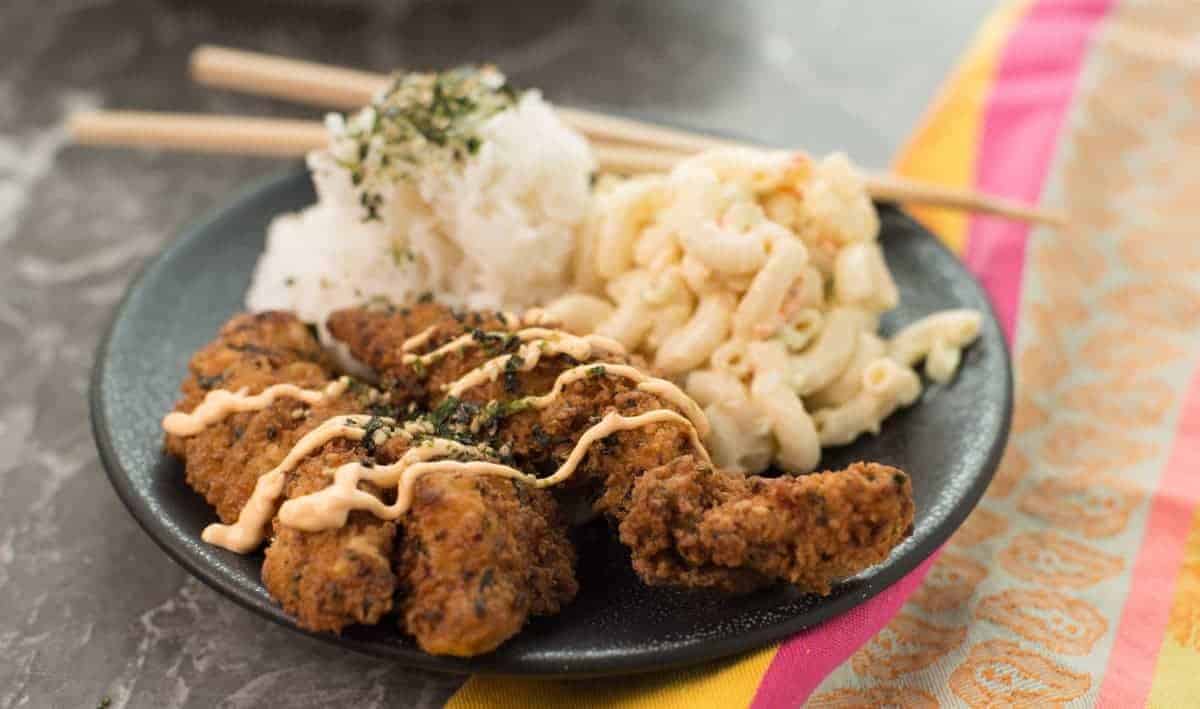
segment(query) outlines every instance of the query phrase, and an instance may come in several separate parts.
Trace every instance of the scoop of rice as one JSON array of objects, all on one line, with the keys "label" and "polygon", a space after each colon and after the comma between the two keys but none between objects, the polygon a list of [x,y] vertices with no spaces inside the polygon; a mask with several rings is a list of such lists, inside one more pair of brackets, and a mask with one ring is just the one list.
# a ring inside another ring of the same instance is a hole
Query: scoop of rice
[{"label": "scoop of rice", "polygon": [[[269,226],[266,248],[258,263],[245,301],[251,310],[289,309],[306,321],[322,325],[330,312],[378,297],[399,303],[425,292],[435,292],[441,301],[474,308],[520,308],[547,300],[565,290],[577,232],[589,208],[589,182],[596,165],[586,141],[562,122],[537,91],[527,91],[510,107],[487,118],[475,132],[478,142],[463,159],[434,161],[375,188],[379,198],[373,219],[367,219],[361,177],[353,172],[338,139],[346,134],[348,122],[330,121],[334,148],[312,152],[307,160],[319,196],[316,204],[298,213],[280,216]],[[350,121],[373,119],[366,111]]]}]

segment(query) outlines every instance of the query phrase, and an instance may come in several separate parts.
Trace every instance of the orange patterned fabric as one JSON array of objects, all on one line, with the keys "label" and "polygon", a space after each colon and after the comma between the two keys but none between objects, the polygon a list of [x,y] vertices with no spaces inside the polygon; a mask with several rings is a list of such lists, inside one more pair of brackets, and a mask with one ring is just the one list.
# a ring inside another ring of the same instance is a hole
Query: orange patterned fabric
[{"label": "orange patterned fabric", "polygon": [[[1068,211],[1070,227],[1030,231],[1025,247],[1013,338],[1017,385],[1012,439],[988,494],[939,559],[921,587],[887,629],[823,682],[808,706],[867,706],[903,697],[923,706],[1200,706],[1200,323],[1200,242],[1194,229],[1200,210],[1200,113],[1200,66],[1193,53],[1200,15],[1187,0],[1130,0],[1113,4],[1090,39],[1073,99],[1042,189],[1042,201]],[[1046,34],[1077,21],[1085,0],[1037,3]],[[1025,101],[1037,101],[1036,84],[1026,83]]]}]

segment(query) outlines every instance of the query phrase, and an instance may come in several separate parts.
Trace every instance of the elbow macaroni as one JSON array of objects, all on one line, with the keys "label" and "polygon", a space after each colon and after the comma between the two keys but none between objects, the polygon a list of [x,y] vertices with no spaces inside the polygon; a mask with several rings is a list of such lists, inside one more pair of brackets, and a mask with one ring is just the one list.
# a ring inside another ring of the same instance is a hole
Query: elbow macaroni
[{"label": "elbow macaroni", "polygon": [[962,350],[979,336],[983,316],[977,311],[965,309],[954,309],[932,314],[907,326],[894,335],[889,345],[889,355],[899,363],[911,367],[924,358],[926,374],[929,378],[939,382],[945,382],[952,378],[960,362]]},{"label": "elbow macaroni", "polygon": [[982,316],[973,310],[951,310],[927,316],[885,340],[876,334],[880,315],[898,305],[899,293],[878,243],[879,221],[871,201],[849,161],[837,154],[816,163],[801,154],[734,149],[712,151],[684,160],[669,174],[597,183],[596,211],[586,223],[575,262],[576,292],[548,304],[545,310],[571,328],[606,335],[648,358],[665,375],[684,378],[686,391],[707,413],[713,429],[707,442],[716,464],[732,470],[757,473],[771,462],[790,472],[808,472],[818,465],[822,446],[845,445],[864,433],[876,432],[887,415],[919,398],[922,385],[913,368],[922,362],[930,380],[949,381],[960,366],[963,349],[978,336]]},{"label": "elbow macaroni", "polygon": [[898,408],[910,405],[919,397],[921,390],[920,380],[913,370],[886,358],[881,358],[871,363],[862,373],[862,384],[859,393],[840,406],[816,411],[813,416],[821,446],[847,445],[864,432],[878,433],[881,422]]}]

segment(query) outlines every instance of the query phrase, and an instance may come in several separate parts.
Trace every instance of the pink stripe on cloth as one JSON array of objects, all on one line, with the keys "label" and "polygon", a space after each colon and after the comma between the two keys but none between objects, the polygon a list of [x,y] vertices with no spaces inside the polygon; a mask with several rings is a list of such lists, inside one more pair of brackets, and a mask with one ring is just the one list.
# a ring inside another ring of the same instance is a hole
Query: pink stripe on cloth
[{"label": "pink stripe on cloth", "polygon": [[920,585],[939,554],[940,548],[905,577],[872,599],[816,627],[799,633],[780,647],[762,679],[751,706],[755,709],[772,709],[778,707],[798,707],[824,679],[862,645],[876,634],[896,615],[907,599]]},{"label": "pink stripe on cloth", "polygon": [[[1029,202],[1038,202],[1077,83],[1089,41],[1098,24],[1114,4],[1116,0],[1042,0],[1035,4],[1014,32],[1002,54],[984,118],[983,131],[976,162],[976,188]],[[977,216],[971,220],[965,259],[990,294],[1009,342],[1014,337],[1029,226],[1012,221]]]},{"label": "pink stripe on cloth", "polygon": [[1186,543],[1200,499],[1200,365],[1199,362],[1181,411],[1174,444],[1149,515],[1144,538],[1133,570],[1130,591],[1118,625],[1113,649],[1110,653],[1098,705],[1119,708],[1145,705],[1155,674],[1155,668],[1169,618]]},{"label": "pink stripe on cloth", "polygon": [[[1039,199],[1078,80],[1092,33],[1116,0],[1040,0],[1029,11],[1006,43],[988,100],[976,163],[976,187],[1034,203]],[[869,601],[836,618],[800,634],[783,644],[765,673],[752,705],[754,709],[800,706],[824,678],[892,620],[912,592],[920,585],[937,555],[935,554],[897,583]],[[973,218],[964,261],[989,292],[1010,344],[1015,331],[1028,227],[992,218]]]}]

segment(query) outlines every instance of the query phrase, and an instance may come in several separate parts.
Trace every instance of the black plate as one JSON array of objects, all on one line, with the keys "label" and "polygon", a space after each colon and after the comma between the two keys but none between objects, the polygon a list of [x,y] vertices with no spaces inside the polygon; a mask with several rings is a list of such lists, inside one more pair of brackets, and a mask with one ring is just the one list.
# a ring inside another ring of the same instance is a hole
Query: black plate
[{"label": "black plate", "polygon": [[[869,599],[908,573],[940,546],[963,521],[989,483],[1007,437],[1011,410],[1011,369],[1003,337],[982,290],[957,259],[928,232],[895,207],[881,206],[884,249],[902,293],[902,306],[883,320],[885,331],[942,307],[972,307],[987,313],[980,341],[966,352],[961,372],[949,386],[929,385],[920,403],[889,418],[881,434],[826,453],[823,464],[834,468],[859,459],[877,460],[910,471],[914,482],[917,512],[914,533],[885,563],[839,585],[824,599],[781,587],[738,598],[647,588],[632,575],[625,550],[598,526],[578,529],[580,593],[560,616],[538,619],[495,653],[469,660],[427,656],[391,624],[347,630],[341,637],[318,636],[347,648],[392,658],[404,664],[443,671],[575,676],[625,673],[687,665],[758,648],[823,621]],[[101,457],[115,488],[138,521],[166,552],[194,575],[249,609],[291,628],[294,623],[271,601],[259,580],[261,555],[240,556],[200,542],[201,529],[216,518],[208,506],[185,485],[180,464],[162,453],[159,421],[172,405],[188,359],[240,305],[271,217],[312,203],[315,197],[307,174],[300,171],[265,181],[191,228],[148,265],[128,291],[97,354],[90,391],[93,426]]]}]

